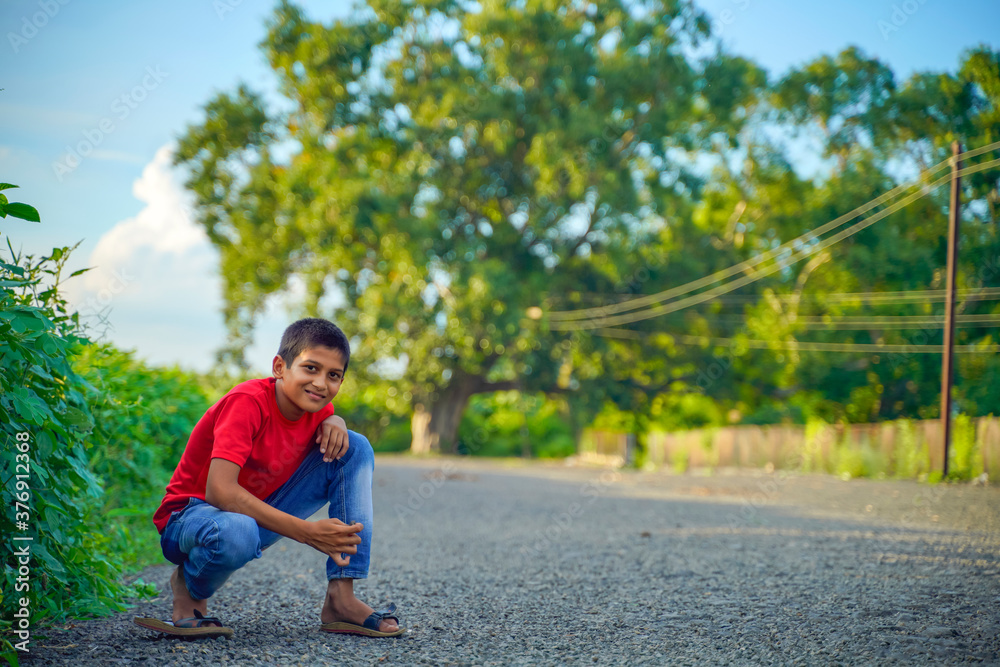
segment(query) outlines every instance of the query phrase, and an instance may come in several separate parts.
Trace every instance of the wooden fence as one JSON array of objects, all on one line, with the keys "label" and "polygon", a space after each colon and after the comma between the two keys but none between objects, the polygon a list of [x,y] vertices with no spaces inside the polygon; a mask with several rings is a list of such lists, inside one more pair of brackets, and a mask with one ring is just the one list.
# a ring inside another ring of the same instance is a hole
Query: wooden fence
[{"label": "wooden fence", "polygon": [[[942,469],[941,424],[938,420],[915,421],[901,420],[876,424],[823,424],[719,427],[677,432],[649,432],[644,439],[644,459],[647,465],[682,470],[692,467],[768,467],[848,474],[855,476],[874,476],[882,473],[889,476],[915,477]],[[987,472],[993,480],[1000,478],[1000,418],[992,417],[974,419],[960,416],[953,423],[950,470],[966,479]],[[599,462],[621,465],[634,459],[635,439],[624,433],[589,430],[584,433],[579,449],[581,457]]]}]

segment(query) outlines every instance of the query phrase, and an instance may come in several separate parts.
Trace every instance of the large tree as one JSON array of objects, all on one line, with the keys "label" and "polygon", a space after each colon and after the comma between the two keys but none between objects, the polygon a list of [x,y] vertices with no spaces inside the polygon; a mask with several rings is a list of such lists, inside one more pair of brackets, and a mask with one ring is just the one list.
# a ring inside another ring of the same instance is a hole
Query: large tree
[{"label": "large tree", "polygon": [[[414,450],[451,449],[462,412],[473,394],[507,388],[560,391],[591,383],[600,399],[608,378],[620,379],[644,397],[668,387],[662,362],[643,361],[641,342],[619,350],[615,341],[548,331],[545,321],[525,317],[538,304],[559,308],[590,305],[588,294],[627,294],[647,289],[649,279],[680,275],[704,249],[693,236],[669,241],[686,223],[702,181],[692,173],[696,155],[731,146],[765,77],[753,64],[716,54],[703,60],[693,57],[708,36],[707,19],[684,0],[557,2],[548,1],[374,0],[354,18],[326,25],[311,22],[291,3],[279,5],[263,45],[288,104],[272,110],[245,87],[208,102],[203,123],[190,127],[180,141],[176,159],[188,167],[199,220],[221,252],[231,359],[236,360],[268,298],[279,293],[301,294],[303,314],[332,316],[357,338],[359,360],[398,360],[396,364],[369,364],[366,380],[383,385],[389,410],[412,409]],[[385,383],[393,369],[403,377]]]}]

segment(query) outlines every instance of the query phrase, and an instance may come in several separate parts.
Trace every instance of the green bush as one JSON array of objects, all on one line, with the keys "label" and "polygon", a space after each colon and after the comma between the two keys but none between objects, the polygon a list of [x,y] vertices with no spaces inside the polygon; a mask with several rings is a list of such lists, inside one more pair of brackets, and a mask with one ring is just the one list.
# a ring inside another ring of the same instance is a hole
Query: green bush
[{"label": "green bush", "polygon": [[[130,586],[122,584],[122,573],[159,558],[158,535],[150,520],[193,426],[223,385],[231,386],[230,379],[148,367],[126,352],[89,341],[77,313],[72,313],[58,291],[72,247],[56,248],[47,256],[18,255],[8,243],[12,262],[0,265],[0,427],[3,437],[3,503],[12,510],[0,516],[4,536],[32,538],[28,540],[5,539],[1,545],[5,580],[1,622],[4,658],[16,660],[15,644],[20,641],[12,622],[23,598],[28,601],[31,634],[37,633],[39,624],[124,610],[127,598],[156,592],[140,581]],[[23,204],[10,204],[0,193],[0,212],[37,221],[37,212]],[[15,552],[25,544],[29,546],[28,577],[17,581],[22,563]]]},{"label": "green bush", "polygon": [[523,456],[526,441],[532,458],[558,458],[575,454],[575,443],[570,429],[560,417],[558,404],[542,395],[526,395],[512,390],[488,395],[473,396],[460,424],[458,449],[460,453],[478,456],[497,457]]},{"label": "green bush", "polygon": [[975,422],[967,415],[961,414],[956,416],[953,422],[951,444],[949,451],[949,479],[962,480],[970,480],[982,474],[985,467],[977,438]]},{"label": "green bush", "polygon": [[833,473],[845,478],[858,477],[884,477],[889,467],[888,461],[879,449],[864,435],[860,441],[851,440],[850,431],[846,428],[842,440],[838,442],[833,453]]},{"label": "green bush", "polygon": [[[19,638],[10,631],[21,599],[27,600],[32,629],[41,621],[106,613],[125,609],[122,599],[149,591],[144,585],[126,586],[120,581],[121,563],[100,520],[104,490],[87,463],[93,442],[94,420],[87,398],[94,388],[72,368],[71,359],[87,345],[77,314],[70,312],[57,289],[71,248],[58,248],[42,258],[17,255],[8,242],[13,263],[0,263],[0,432],[3,438],[2,503],[8,510],[0,514],[0,530],[5,537],[0,546],[4,569],[4,596],[0,608],[0,628],[6,629],[3,644],[6,653]],[[17,582],[22,561],[14,551],[29,545],[28,577]],[[32,540],[14,541],[12,537],[28,537]]]},{"label": "green bush", "polygon": [[833,427],[822,420],[817,418],[811,418],[805,425],[803,449],[801,453],[800,469],[804,472],[830,472],[830,467],[824,459],[824,443],[829,442],[834,436]]},{"label": "green bush", "polygon": [[395,419],[387,427],[381,431],[381,437],[372,442],[375,451],[385,453],[399,453],[409,451],[412,443],[412,433],[411,426],[408,420]]},{"label": "green bush", "polygon": [[688,470],[690,459],[690,455],[689,451],[683,448],[678,448],[671,453],[671,462],[670,460],[671,469],[676,473],[683,473]]},{"label": "green bush", "polygon": [[917,425],[911,420],[904,419],[896,421],[896,444],[893,459],[892,473],[896,478],[905,479],[915,479],[930,472],[930,455],[928,443],[923,441],[918,444]]},{"label": "green bush", "polygon": [[358,389],[352,378],[333,401],[337,414],[344,418],[349,429],[357,432],[367,437],[376,452],[400,452],[409,450],[411,442],[411,428],[409,415],[391,413],[385,404],[380,388],[376,387],[369,387]]},{"label": "green bush", "polygon": [[81,349],[72,366],[93,388],[87,398],[96,426],[90,438],[96,445],[89,450],[89,469],[102,481],[104,488],[101,515],[114,549],[127,569],[136,569],[160,559],[157,532],[150,519],[162,499],[165,488],[186,444],[192,429],[216,397],[201,376],[175,369],[153,368],[137,360],[132,353],[119,350],[110,345],[91,344]]}]

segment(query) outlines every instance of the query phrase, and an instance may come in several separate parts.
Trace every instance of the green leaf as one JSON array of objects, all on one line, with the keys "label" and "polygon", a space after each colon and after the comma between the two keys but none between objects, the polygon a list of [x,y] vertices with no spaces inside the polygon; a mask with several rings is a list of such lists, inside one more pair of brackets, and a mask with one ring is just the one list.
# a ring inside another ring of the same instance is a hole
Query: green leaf
[{"label": "green leaf", "polygon": [[60,353],[61,349],[56,339],[52,336],[43,334],[38,337],[38,344],[45,353],[54,356]]},{"label": "green leaf", "polygon": [[65,575],[66,571],[62,564],[55,558],[44,544],[37,544],[32,550],[33,555],[35,555],[49,572],[56,575]]},{"label": "green leaf", "polygon": [[24,309],[16,311],[13,319],[11,325],[14,331],[21,334],[31,331],[33,332],[42,331],[46,329],[44,317],[35,309]]},{"label": "green leaf", "polygon": [[8,189],[17,188],[19,188],[19,186],[8,183],[0,183],[0,191]]},{"label": "green leaf", "polygon": [[9,366],[24,361],[25,359],[21,351],[11,348],[0,352],[0,359],[4,364]]},{"label": "green leaf", "polygon": [[75,428],[88,431],[94,428],[94,423],[86,413],[77,408],[70,407],[66,409],[63,417],[66,423]]},{"label": "green leaf", "polygon": [[8,215],[23,219],[27,221],[36,222],[40,222],[40,217],[38,211],[33,207],[29,205],[17,202],[6,205],[6,212]]},{"label": "green leaf", "polygon": [[43,508],[43,515],[45,522],[49,524],[51,527],[62,523],[62,522],[65,517],[64,513],[54,506],[50,505]]},{"label": "green leaf", "polygon": [[24,390],[16,389],[8,395],[17,414],[22,417],[33,421],[35,414],[31,405],[22,394]]},{"label": "green leaf", "polygon": [[46,404],[31,388],[19,387],[15,387],[9,392],[9,396],[12,401],[15,411],[21,416],[35,424],[42,424],[46,419],[50,419],[52,415],[51,409]]},{"label": "green leaf", "polygon": [[0,266],[1,266],[7,270],[21,276],[25,276],[25,271],[23,268],[16,265],[10,264],[4,262],[0,262]]},{"label": "green leaf", "polygon": [[53,376],[38,365],[32,365],[29,369],[30,373],[35,376],[41,378],[50,382],[54,382],[55,380]]}]

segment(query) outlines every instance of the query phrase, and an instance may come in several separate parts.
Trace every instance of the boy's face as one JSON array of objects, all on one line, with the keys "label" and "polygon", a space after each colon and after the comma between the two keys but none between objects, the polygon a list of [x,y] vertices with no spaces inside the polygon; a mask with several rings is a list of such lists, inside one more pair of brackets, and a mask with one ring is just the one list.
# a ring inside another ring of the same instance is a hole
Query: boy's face
[{"label": "boy's face", "polygon": [[320,346],[304,349],[290,365],[280,356],[276,355],[273,361],[273,375],[278,380],[276,384],[276,397],[279,408],[285,417],[295,420],[307,412],[314,413],[326,406],[338,394],[345,372],[343,358],[339,351]]}]

